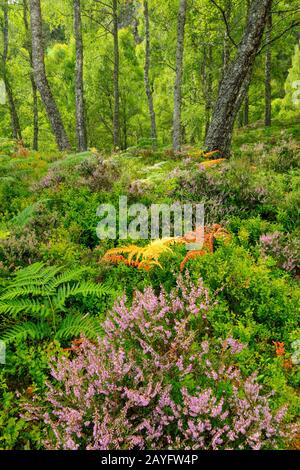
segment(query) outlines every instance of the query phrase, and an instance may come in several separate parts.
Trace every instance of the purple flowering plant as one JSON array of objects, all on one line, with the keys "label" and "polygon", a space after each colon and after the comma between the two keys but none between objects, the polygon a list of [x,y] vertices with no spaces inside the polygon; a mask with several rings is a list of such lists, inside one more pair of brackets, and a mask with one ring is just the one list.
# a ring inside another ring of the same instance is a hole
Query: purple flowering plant
[{"label": "purple flowering plant", "polygon": [[51,359],[51,378],[44,397],[36,397],[26,405],[26,418],[45,422],[48,430],[44,443],[46,448],[71,450],[160,449],[273,449],[280,446],[280,440],[293,435],[292,430],[283,424],[287,406],[273,412],[270,402],[270,394],[265,393],[255,374],[245,378],[238,365],[237,356],[246,346],[231,337],[217,341],[210,338],[209,314],[215,305],[201,279],[195,285],[187,273],[177,279],[177,287],[169,294],[162,289],[158,296],[151,287],[136,293],[132,304],[128,305],[125,298],[118,300],[103,326],[104,334],[95,344],[84,338],[80,348],[69,356],[63,355]]},{"label": "purple flowering plant", "polygon": [[261,251],[264,256],[272,256],[276,261],[279,267],[293,274],[298,274],[300,270],[300,239],[276,231],[275,233],[262,235],[260,239]]}]

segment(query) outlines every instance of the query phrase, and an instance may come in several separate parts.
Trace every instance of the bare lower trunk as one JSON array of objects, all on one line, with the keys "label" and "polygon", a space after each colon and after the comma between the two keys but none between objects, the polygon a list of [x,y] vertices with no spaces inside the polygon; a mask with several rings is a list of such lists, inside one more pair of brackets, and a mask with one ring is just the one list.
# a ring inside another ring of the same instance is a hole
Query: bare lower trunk
[{"label": "bare lower trunk", "polygon": [[230,154],[230,150],[233,130],[236,115],[239,109],[240,95],[246,81],[250,82],[249,75],[251,76],[256,55],[259,49],[267,19],[268,12],[270,11],[272,0],[253,0],[251,5],[247,22],[247,26],[241,43],[239,46],[236,57],[227,69],[219,89],[219,92],[212,119],[206,139],[206,146],[208,150],[219,150],[222,155],[227,156]]},{"label": "bare lower trunk", "polygon": [[60,150],[66,150],[70,149],[70,144],[63,124],[62,119],[54,98],[47,78],[44,60],[44,50],[42,28],[42,20],[40,0],[30,0],[30,10],[32,39],[32,58],[36,85],[39,91],[47,113],[58,146]]},{"label": "bare lower trunk", "polygon": [[5,72],[4,78],[4,82],[9,106],[11,121],[12,134],[14,139],[21,141],[22,139],[22,134],[21,130],[20,123],[14,97],[10,84]]},{"label": "bare lower trunk", "polygon": [[266,38],[267,45],[266,52],[265,75],[265,123],[266,127],[270,127],[272,123],[272,86],[271,82],[272,76],[272,47],[270,43],[272,36],[272,13],[271,8],[268,15],[267,23]]},{"label": "bare lower trunk", "polygon": [[173,128],[173,149],[176,151],[180,151],[181,147],[181,116],[182,94],[182,84],[183,66],[184,44],[184,39],[186,18],[187,4],[187,0],[180,0],[178,17],[177,38],[176,63],[176,74],[174,92],[174,105]]},{"label": "bare lower trunk", "polygon": [[3,43],[2,66],[2,74],[7,96],[10,114],[11,122],[12,134],[14,139],[18,140],[22,140],[22,135],[20,123],[16,106],[14,97],[9,78],[7,68],[7,64],[9,41],[9,30],[8,9],[8,5],[7,0],[2,4],[3,14],[3,24],[2,28],[3,36]]},{"label": "bare lower trunk", "polygon": [[151,123],[151,133],[152,145],[156,146],[157,142],[157,138],[156,119],[153,101],[153,99],[150,81],[150,55],[151,51],[150,40],[150,26],[149,17],[148,0],[144,0],[144,11],[145,29],[146,41],[145,56],[144,77],[145,89],[148,101],[149,114]]},{"label": "bare lower trunk", "polygon": [[230,34],[230,24],[232,12],[232,0],[227,0],[225,5],[226,7],[226,15],[228,24],[224,34],[223,58],[223,78],[225,74],[230,62],[231,47],[230,46],[230,39],[228,33]]},{"label": "bare lower trunk", "polygon": [[74,29],[76,45],[76,52],[75,75],[75,90],[76,112],[76,124],[77,146],[78,151],[87,151],[87,140],[85,120],[84,86],[83,79],[83,46],[82,35],[81,12],[81,0],[74,0]]},{"label": "bare lower trunk", "polygon": [[34,76],[32,74],[31,79],[32,86],[33,102],[33,150],[38,150],[39,126],[38,107],[38,101],[37,88],[34,80]]},{"label": "bare lower trunk", "polygon": [[32,109],[33,113],[33,140],[32,144],[33,150],[38,150],[39,125],[38,108],[38,102],[37,89],[34,78],[32,57],[31,32],[29,27],[28,14],[28,5],[27,0],[23,0],[23,18],[26,35],[25,47],[28,53],[30,66],[31,67],[30,78],[32,91],[33,107]]},{"label": "bare lower trunk", "polygon": [[114,88],[114,102],[113,123],[113,127],[114,147],[115,149],[120,147],[120,103],[119,80],[119,47],[118,24],[118,0],[113,0],[113,26],[114,48],[114,76],[113,80]]},{"label": "bare lower trunk", "polygon": [[[247,95],[252,75],[252,67],[251,67],[248,72],[247,76],[246,76],[242,85],[239,93],[234,104],[233,111],[234,116],[236,117]],[[225,143],[229,149],[231,144],[234,126],[233,124],[232,126],[228,133],[227,138],[228,139]],[[229,155],[223,153],[224,157],[225,156]]]},{"label": "bare lower trunk", "polygon": [[203,51],[203,72],[202,76],[203,80],[203,90],[205,105],[205,138],[209,128],[211,117],[212,106],[213,94],[213,78],[212,74],[213,62],[212,46],[210,43],[208,46],[204,46]]}]

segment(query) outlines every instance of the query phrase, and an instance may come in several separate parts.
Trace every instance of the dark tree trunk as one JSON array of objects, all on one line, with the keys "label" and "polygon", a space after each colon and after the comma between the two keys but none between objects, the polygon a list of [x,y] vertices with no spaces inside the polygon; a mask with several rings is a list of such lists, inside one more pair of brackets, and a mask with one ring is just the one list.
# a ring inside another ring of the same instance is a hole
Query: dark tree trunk
[{"label": "dark tree trunk", "polygon": [[[219,150],[222,155],[229,156],[235,119],[241,103],[241,92],[245,87],[246,82],[250,83],[254,62],[261,43],[269,11],[270,11],[272,0],[253,0],[249,13],[245,33],[237,52],[236,57],[227,69],[221,84],[212,119],[206,139],[206,146],[208,150]],[[247,88],[244,92],[246,94]]]},{"label": "dark tree trunk", "polygon": [[35,82],[33,74],[31,77],[31,81],[33,98],[33,150],[38,150],[39,146],[38,142],[39,136],[39,126],[38,105],[38,99],[37,88]]},{"label": "dark tree trunk", "polygon": [[155,147],[157,143],[157,138],[156,119],[153,101],[153,99],[150,81],[150,56],[151,52],[150,39],[150,24],[149,17],[148,0],[144,0],[144,10],[145,30],[146,42],[145,55],[144,78],[145,88],[148,101],[149,114],[150,118],[151,126],[151,133],[152,145]]},{"label": "dark tree trunk", "polygon": [[272,47],[270,43],[272,38],[272,12],[270,8],[267,20],[266,37],[266,41],[267,45],[266,50],[265,76],[265,123],[266,127],[270,127],[272,123],[272,87],[271,83],[272,77]]},{"label": "dark tree trunk", "polygon": [[212,106],[213,94],[213,72],[212,74],[213,66],[213,52],[212,45],[210,44],[206,47],[205,45],[203,48],[203,72],[202,76],[203,80],[203,90],[205,105],[205,138],[209,128],[211,117]]},{"label": "dark tree trunk", "polygon": [[181,116],[182,94],[182,86],[183,66],[184,44],[184,39],[186,18],[187,4],[187,0],[180,0],[178,17],[177,36],[176,64],[176,74],[174,92],[174,105],[173,128],[173,149],[176,151],[180,151],[181,147]]},{"label": "dark tree trunk", "polygon": [[31,70],[30,75],[31,86],[32,90],[33,108],[33,141],[32,145],[34,150],[38,151],[39,124],[38,109],[38,102],[37,89],[34,78],[32,56],[32,49],[31,42],[32,44],[31,36],[31,32],[29,27],[28,14],[28,7],[27,0],[23,0],[23,18],[26,35],[25,47],[28,53]]},{"label": "dark tree trunk", "polygon": [[114,91],[114,102],[113,123],[113,127],[114,147],[115,149],[120,147],[120,102],[119,79],[119,44],[118,21],[118,0],[113,0],[113,27],[114,49],[114,75],[113,79]]},{"label": "dark tree trunk", "polygon": [[11,120],[11,125],[13,138],[17,140],[22,140],[22,135],[20,123],[16,106],[14,97],[9,78],[7,70],[7,64],[9,41],[9,31],[8,8],[8,4],[6,0],[2,6],[3,12],[3,25],[2,29],[3,33],[3,44],[2,67],[2,74],[7,96],[10,114]]},{"label": "dark tree trunk", "polygon": [[76,124],[77,146],[78,151],[82,152],[87,150],[87,139],[85,119],[84,87],[83,78],[83,45],[82,34],[81,11],[81,0],[74,0],[74,30],[76,45],[76,52],[75,75],[75,90],[76,112]]},{"label": "dark tree trunk", "polygon": [[4,77],[4,81],[9,107],[11,120],[12,134],[14,139],[17,140],[22,141],[22,135],[18,113],[16,108],[14,96],[11,88],[9,80],[7,77],[6,72],[5,73]]},{"label": "dark tree trunk", "polygon": [[47,78],[44,60],[44,51],[42,27],[42,20],[40,0],[30,0],[30,13],[32,37],[32,58],[35,78],[35,82],[39,91],[47,113],[58,146],[60,150],[70,150],[70,144],[63,124],[62,119],[54,98]]},{"label": "dark tree trunk", "polygon": [[226,27],[224,35],[223,56],[223,78],[224,76],[227,68],[230,62],[230,58],[231,50],[230,41],[228,33],[228,31],[230,35],[230,23],[232,12],[232,0],[227,0],[225,5],[226,9],[226,13],[228,24],[228,26],[229,32]]}]

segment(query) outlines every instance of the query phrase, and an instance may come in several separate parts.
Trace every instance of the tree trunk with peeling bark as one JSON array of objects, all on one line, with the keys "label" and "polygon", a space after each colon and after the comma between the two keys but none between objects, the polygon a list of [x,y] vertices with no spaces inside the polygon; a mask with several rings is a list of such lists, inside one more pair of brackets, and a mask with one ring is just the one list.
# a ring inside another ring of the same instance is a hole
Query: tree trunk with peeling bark
[{"label": "tree trunk with peeling bark", "polygon": [[83,77],[83,47],[82,32],[81,9],[81,0],[74,0],[73,6],[74,10],[74,31],[76,47],[75,77],[75,102],[76,124],[77,146],[78,151],[82,152],[87,150],[87,138],[85,118],[84,86]]},{"label": "tree trunk with peeling bark", "polygon": [[113,123],[113,131],[114,147],[115,149],[120,147],[120,102],[119,79],[119,43],[118,10],[118,0],[113,0],[113,27],[114,49],[114,75],[113,79],[114,91],[114,100]]},{"label": "tree trunk with peeling bark", "polygon": [[206,138],[206,146],[209,151],[215,150],[219,150],[223,156],[229,156],[235,119],[241,103],[242,92],[246,93],[245,87],[246,83],[249,85],[256,56],[260,47],[269,11],[270,11],[272,0],[253,0],[251,4],[244,36],[238,48],[237,53],[235,58],[227,69],[220,86],[218,96],[214,110],[213,117]]},{"label": "tree trunk with peeling bark", "polygon": [[31,37],[31,32],[29,27],[28,14],[28,5],[27,0],[23,0],[23,19],[26,35],[25,47],[28,53],[30,66],[31,68],[30,77],[32,92],[32,96],[33,104],[32,108],[33,116],[33,142],[32,144],[33,150],[38,150],[39,125],[38,108],[38,103],[37,88],[35,82],[33,70],[32,54]]},{"label": "tree trunk with peeling bark", "polygon": [[186,20],[187,4],[187,0],[180,0],[178,17],[177,34],[176,66],[176,74],[174,92],[174,105],[173,128],[173,149],[176,151],[180,151],[181,147],[181,140],[182,135],[181,128],[181,118],[182,96],[182,85],[183,67],[184,45],[185,26]]},{"label": "tree trunk with peeling bark", "polygon": [[47,78],[44,59],[44,49],[42,27],[42,17],[40,0],[30,0],[30,13],[32,37],[32,58],[34,71],[35,81],[43,102],[58,146],[60,150],[70,150],[70,145],[63,123],[60,113],[53,95]]},{"label": "tree trunk with peeling bark", "polygon": [[8,4],[6,0],[2,5],[3,15],[3,24],[2,28],[3,36],[3,43],[2,66],[2,74],[9,106],[11,121],[12,134],[14,139],[18,140],[22,140],[22,135],[20,123],[15,101],[15,100],[11,86],[9,77],[7,69],[7,65],[9,42],[9,29],[8,8]]},{"label": "tree trunk with peeling bark", "polygon": [[157,143],[157,138],[156,117],[154,108],[153,99],[150,80],[150,61],[151,61],[150,57],[151,53],[150,36],[150,28],[149,13],[148,0],[144,0],[144,14],[146,43],[145,52],[144,78],[144,80],[146,93],[148,101],[148,106],[151,125],[151,133],[152,145],[155,147]]},{"label": "tree trunk with peeling bark", "polygon": [[203,91],[203,95],[205,103],[205,136],[206,136],[209,128],[211,117],[212,106],[213,96],[213,51],[212,44],[208,44],[203,46],[203,69],[202,73]]}]

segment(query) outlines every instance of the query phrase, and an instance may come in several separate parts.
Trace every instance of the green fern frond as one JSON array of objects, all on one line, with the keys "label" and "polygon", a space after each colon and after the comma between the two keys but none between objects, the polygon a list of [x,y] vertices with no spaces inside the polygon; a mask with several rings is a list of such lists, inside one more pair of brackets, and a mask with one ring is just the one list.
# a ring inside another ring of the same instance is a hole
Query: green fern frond
[{"label": "green fern frond", "polygon": [[57,274],[62,271],[62,267],[49,266],[45,266],[43,263],[39,262],[22,269],[15,274],[14,282],[13,280],[10,285],[12,287],[33,285],[37,286],[44,285],[48,284],[52,279],[54,279]]},{"label": "green fern frond", "polygon": [[0,314],[9,314],[15,317],[20,313],[38,315],[41,317],[47,317],[51,314],[51,310],[47,302],[42,303],[36,299],[28,299],[13,299],[7,302],[0,302]]},{"label": "green fern frond", "polygon": [[11,220],[11,224],[16,225],[21,228],[25,226],[31,219],[41,204],[48,202],[49,199],[45,199],[37,202],[27,207]]},{"label": "green fern frond", "polygon": [[64,318],[67,309],[66,302],[69,298],[79,296],[94,296],[99,298],[108,295],[113,295],[114,289],[108,285],[101,285],[88,281],[80,281],[87,268],[77,268],[62,272],[62,267],[46,266],[42,263],[36,263],[17,272],[12,279],[4,280],[0,288],[0,314],[2,318],[2,329],[4,329],[8,319],[22,322],[11,328],[5,330],[2,336],[5,341],[30,338],[39,340],[52,335],[56,331],[56,339],[67,339],[84,334],[90,338],[96,338],[100,333],[100,324],[93,317],[73,314]]},{"label": "green fern frond", "polygon": [[103,285],[98,285],[91,282],[82,282],[71,286],[69,284],[59,288],[57,296],[66,299],[73,296],[82,295],[86,297],[89,295],[93,295],[99,297],[101,297],[111,292],[110,287]]},{"label": "green fern frond", "polygon": [[45,295],[46,290],[42,288],[39,288],[34,286],[30,286],[22,288],[20,287],[14,288],[14,286],[10,286],[10,288],[5,291],[3,295],[0,296],[0,302],[10,300],[23,296],[28,296],[31,294],[35,296],[41,296]]},{"label": "green fern frond", "polygon": [[62,273],[54,279],[49,283],[51,287],[52,288],[56,288],[61,285],[73,281],[77,281],[81,279],[83,275],[87,270],[87,268],[85,267],[81,267],[79,268],[71,269],[63,273]]},{"label": "green fern frond", "polygon": [[99,321],[92,317],[88,315],[68,315],[62,322],[54,338],[58,340],[68,339],[80,336],[81,334],[85,335],[88,339],[95,339],[101,335],[102,331]]},{"label": "green fern frond", "polygon": [[31,322],[27,322],[22,324],[16,325],[0,335],[0,340],[4,341],[5,343],[9,343],[17,341],[25,340],[29,338],[33,340],[41,340],[49,336],[51,333],[48,323],[44,322],[35,323]]}]

